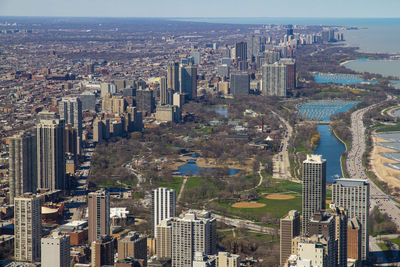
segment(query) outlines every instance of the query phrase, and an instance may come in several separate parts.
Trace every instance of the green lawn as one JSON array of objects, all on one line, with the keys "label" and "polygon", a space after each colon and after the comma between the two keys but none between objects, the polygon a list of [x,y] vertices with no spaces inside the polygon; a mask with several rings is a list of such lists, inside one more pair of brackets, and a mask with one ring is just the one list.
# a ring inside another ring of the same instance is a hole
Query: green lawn
[{"label": "green lawn", "polygon": [[173,179],[173,181],[164,181],[159,184],[160,187],[166,187],[170,189],[175,189],[176,193],[178,194],[182,185],[183,179],[183,177],[178,176],[174,176]]},{"label": "green lawn", "polygon": [[393,239],[389,239],[390,242],[399,246],[400,248],[400,238],[397,238]]},{"label": "green lawn", "polygon": [[398,123],[394,125],[385,125],[379,126],[376,130],[376,132],[385,132],[396,131],[400,131],[400,123]]}]

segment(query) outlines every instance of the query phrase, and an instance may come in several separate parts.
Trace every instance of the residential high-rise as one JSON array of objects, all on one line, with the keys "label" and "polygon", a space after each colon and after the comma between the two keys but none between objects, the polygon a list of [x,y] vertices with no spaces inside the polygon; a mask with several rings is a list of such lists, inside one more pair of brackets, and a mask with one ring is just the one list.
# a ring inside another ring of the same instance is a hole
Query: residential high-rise
[{"label": "residential high-rise", "polygon": [[179,64],[175,62],[171,62],[168,64],[167,71],[167,89],[172,89],[173,92],[179,92]]},{"label": "residential high-rise", "polygon": [[368,233],[369,225],[369,203],[370,191],[369,184],[365,180],[359,179],[350,179],[345,178],[341,179],[337,179],[335,183],[332,186],[332,204],[335,204],[336,206],[343,207],[347,212],[348,218],[352,218],[357,217],[361,225],[361,259],[364,261],[368,259],[369,251],[369,237]]},{"label": "residential high-rise", "polygon": [[238,62],[241,61],[247,61],[247,43],[245,42],[239,42],[235,43],[235,57]]},{"label": "residential high-rise", "polygon": [[70,237],[67,235],[63,235],[59,232],[55,232],[50,235],[41,239],[41,267],[68,267],[71,265],[70,246]]},{"label": "residential high-rise", "polygon": [[161,259],[162,258],[172,258],[172,223],[171,219],[172,218],[161,221],[156,227],[156,252],[157,258]]},{"label": "residential high-rise", "polygon": [[157,236],[157,231],[156,226],[160,224],[161,221],[176,216],[176,199],[175,190],[162,187],[152,190],[152,219],[153,223],[152,232],[154,236]]},{"label": "residential high-rise", "polygon": [[286,69],[287,69],[286,73],[287,75],[286,79],[287,83],[287,89],[295,89],[296,87],[296,63],[294,59],[290,58],[284,58],[280,60],[280,63],[282,63],[286,65]]},{"label": "residential high-rise", "polygon": [[349,259],[353,259],[357,262],[361,261],[361,225],[357,217],[355,217],[348,221],[347,236],[347,258]]},{"label": "residential high-rise", "polygon": [[135,232],[129,232],[128,235],[118,241],[118,259],[121,260],[131,257],[135,259],[140,259],[147,260],[147,238],[144,236],[142,236]]},{"label": "residential high-rise", "polygon": [[207,255],[211,255],[216,253],[216,221],[214,217],[213,219],[207,211],[201,214],[190,211],[182,218],[174,218],[172,221],[172,266],[181,267],[191,266],[195,252],[201,252]]},{"label": "residential high-rise", "polygon": [[10,204],[14,204],[14,198],[20,196],[24,193],[29,192],[36,192],[37,186],[37,179],[36,142],[36,137],[27,132],[23,132],[15,135],[9,138],[9,170]]},{"label": "residential high-rise", "polygon": [[113,238],[109,236],[102,236],[98,238],[100,239],[94,240],[96,241],[91,242],[91,267],[101,267],[106,265],[110,265],[113,266],[114,264],[114,244],[115,242]]},{"label": "residential high-rise", "polygon": [[83,91],[79,97],[80,101],[81,99],[82,106],[82,110],[88,110],[92,112],[95,112],[96,110],[96,94],[90,91]]},{"label": "residential high-rise", "polygon": [[[257,56],[264,50],[263,39],[261,36],[256,36],[252,35],[254,36],[248,36],[246,40],[247,42],[247,58],[250,60],[254,59]],[[265,40],[264,38],[264,42],[265,44]]]},{"label": "residential high-rise", "polygon": [[147,89],[138,89],[136,92],[136,106],[138,110],[139,111],[147,113],[148,115],[154,112],[155,110],[155,102],[153,94],[153,90]]},{"label": "residential high-rise", "polygon": [[77,128],[77,148],[76,150],[78,154],[80,154],[82,145],[82,103],[79,97],[63,97],[61,101],[59,103],[59,107],[60,119],[65,121],[65,125],[71,125],[75,128]]},{"label": "residential high-rise", "polygon": [[326,197],[326,160],[320,155],[307,155],[307,159],[303,161],[302,176],[303,183],[302,188],[302,233],[305,235],[309,235],[309,229],[308,227],[310,218],[313,216],[314,212],[322,210],[326,207],[325,203]]},{"label": "residential high-rise", "polygon": [[15,237],[14,246],[14,256],[16,261],[29,262],[34,262],[40,259],[41,254],[40,250],[41,246],[40,242],[41,238],[41,199],[40,197],[30,193],[26,193],[22,196],[14,198],[14,233]]},{"label": "residential high-rise", "polygon": [[[296,255],[298,256],[297,263],[302,262],[298,265],[293,266],[313,266],[334,267],[329,265],[329,261],[330,253],[328,243],[328,238],[322,235],[315,235],[311,237],[302,237],[300,236],[295,238],[293,244],[294,246],[296,243],[296,249],[294,249]],[[304,265],[305,262],[308,265]]]},{"label": "residential high-rise", "polygon": [[160,80],[160,105],[172,104],[172,100],[171,102],[172,95],[169,92],[167,86],[167,78],[165,77],[161,77]]},{"label": "residential high-rise", "polygon": [[280,265],[283,266],[288,258],[292,253],[292,239],[295,237],[300,235],[300,213],[296,210],[291,210],[286,216],[280,219]]},{"label": "residential high-rise", "polygon": [[241,72],[239,73],[232,73],[230,77],[230,81],[231,93],[233,96],[244,95],[248,95],[249,93],[250,85],[250,81],[249,74],[245,72]]},{"label": "residential high-rise", "polygon": [[181,64],[179,70],[179,92],[186,95],[188,99],[195,99],[197,96],[197,66],[193,65],[194,64],[185,65]]},{"label": "residential high-rise", "polygon": [[66,189],[65,172],[65,125],[63,120],[57,119],[42,119],[36,126],[37,148],[37,177],[38,181],[37,184],[38,188],[46,188],[52,190],[58,189],[62,190]]},{"label": "residential high-rise", "polygon": [[336,260],[337,266],[347,266],[347,234],[348,222],[347,213],[343,207],[337,207],[333,204],[331,204],[329,209],[325,211],[325,214],[329,216],[333,216],[335,221],[335,243],[337,251],[337,258]]},{"label": "residential high-rise", "polygon": [[89,221],[88,222],[89,228],[88,239],[90,243],[98,239],[102,236],[108,236],[110,233],[110,202],[109,195],[108,191],[104,190],[99,190],[88,194],[88,217]]},{"label": "residential high-rise", "polygon": [[264,52],[264,63],[267,64],[272,64],[279,61],[280,60],[280,56],[281,54],[280,50],[268,50]]},{"label": "residential high-rise", "polygon": [[266,96],[276,96],[285,97],[287,94],[287,69],[286,65],[278,62],[271,64],[266,64],[262,66],[262,94]]}]

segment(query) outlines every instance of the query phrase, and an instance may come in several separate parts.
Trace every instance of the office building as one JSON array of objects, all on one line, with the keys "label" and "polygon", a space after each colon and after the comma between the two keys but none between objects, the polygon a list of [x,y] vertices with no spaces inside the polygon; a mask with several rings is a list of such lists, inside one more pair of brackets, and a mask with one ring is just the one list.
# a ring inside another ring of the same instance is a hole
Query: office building
[{"label": "office building", "polygon": [[70,267],[71,262],[70,249],[70,237],[67,235],[63,235],[59,232],[55,232],[50,235],[41,239],[41,267]]},{"label": "office building", "polygon": [[292,253],[292,239],[300,235],[300,213],[296,210],[291,210],[286,216],[280,219],[280,263],[282,267]]},{"label": "office building", "polygon": [[170,62],[167,67],[167,89],[171,89],[174,92],[179,92],[179,64],[175,62]]},{"label": "office building", "polygon": [[285,97],[287,94],[287,69],[286,65],[278,62],[271,64],[266,64],[262,66],[262,94],[266,96],[276,96]]},{"label": "office building", "polygon": [[36,126],[37,148],[37,178],[38,180],[37,184],[38,188],[54,190],[58,189],[62,190],[66,189],[65,172],[65,125],[63,120],[57,119],[46,119],[40,121]]},{"label": "office building", "polygon": [[347,236],[347,258],[355,260],[358,264],[361,260],[361,225],[359,221],[356,217],[355,217],[348,221]]},{"label": "office building", "polygon": [[36,142],[36,137],[27,132],[23,132],[15,135],[9,138],[9,182],[10,204],[14,204],[14,198],[22,195],[27,192],[36,192],[37,186],[37,179]]},{"label": "office building", "polygon": [[193,99],[197,98],[197,66],[191,64],[187,65],[185,65],[181,64],[179,70],[179,91],[181,94],[185,94],[188,99]]},{"label": "office building", "polygon": [[201,55],[199,51],[193,51],[191,52],[191,56],[193,59],[193,64],[198,65],[200,64],[201,59]]},{"label": "office building", "polygon": [[90,243],[98,239],[102,236],[108,236],[110,233],[110,202],[109,195],[108,191],[103,190],[99,190],[88,194],[88,215],[89,233],[88,235]]},{"label": "office building", "polygon": [[369,185],[365,180],[359,179],[338,179],[332,186],[332,204],[335,204],[336,206],[343,207],[347,212],[348,218],[352,218],[357,217],[361,225],[361,259],[364,261],[368,259],[369,251],[369,237],[368,233],[369,225],[369,197],[370,192]]},{"label": "office building", "polygon": [[156,227],[156,252],[157,258],[161,259],[164,258],[172,258],[172,224],[171,217],[170,219],[162,220]]},{"label": "office building", "polygon": [[326,207],[325,203],[326,197],[326,160],[320,155],[307,155],[307,159],[303,161],[302,176],[303,183],[302,188],[302,233],[305,235],[309,235],[309,231],[308,227],[310,218],[313,216],[314,212],[322,210]]},{"label": "office building", "polygon": [[40,250],[41,246],[40,242],[41,238],[41,197],[26,192],[25,194],[14,199],[14,234],[15,238],[14,245],[14,257],[16,261],[29,262],[34,262],[40,259],[41,254]]},{"label": "office building", "polygon": [[221,267],[239,267],[240,265],[240,256],[235,254],[231,254],[227,252],[218,252],[217,258],[217,262],[216,266]]},{"label": "office building", "polygon": [[238,42],[236,43],[235,44],[235,57],[236,61],[240,62],[241,61],[247,61],[247,43],[245,42]]},{"label": "office building", "polygon": [[155,102],[153,94],[153,91],[149,89],[140,89],[136,91],[136,104],[137,110],[141,112],[145,112],[148,116],[149,115],[155,111]]},{"label": "office building", "polygon": [[79,98],[82,104],[82,110],[87,110],[91,112],[95,112],[96,110],[96,97],[95,93],[88,91],[83,91],[79,97]]},{"label": "office building", "polygon": [[109,265],[113,266],[114,264],[114,242],[115,242],[113,238],[109,236],[102,236],[98,238],[100,239],[94,240],[96,241],[91,242],[91,267],[101,267],[105,265]]},{"label": "office building", "polygon": [[176,195],[174,189],[169,189],[162,187],[152,190],[152,219],[153,225],[152,230],[153,236],[157,236],[156,230],[156,226],[160,224],[160,222],[166,219],[176,216]]},{"label": "office building", "polygon": [[125,259],[129,257],[136,259],[142,259],[147,261],[147,238],[144,236],[142,236],[135,232],[129,232],[128,235],[118,241],[118,259],[121,260]]},{"label": "office building", "polygon": [[232,73],[230,77],[230,91],[233,96],[243,95],[247,95],[249,94],[250,84],[250,78],[247,72],[241,72],[239,73]]},{"label": "office building", "polygon": [[212,218],[208,212],[200,213],[190,211],[185,214],[183,218],[174,218],[172,221],[172,266],[181,267],[192,266],[195,251],[196,252],[201,252],[207,255],[211,255],[216,253],[216,222],[215,218]]}]

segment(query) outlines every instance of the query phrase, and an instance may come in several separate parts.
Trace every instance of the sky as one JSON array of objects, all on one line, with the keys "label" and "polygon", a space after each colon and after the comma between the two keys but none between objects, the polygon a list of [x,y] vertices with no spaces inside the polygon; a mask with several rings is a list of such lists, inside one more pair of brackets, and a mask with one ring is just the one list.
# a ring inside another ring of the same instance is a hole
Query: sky
[{"label": "sky", "polygon": [[0,16],[56,16],[79,17],[316,17],[353,18],[387,17],[396,18],[400,17],[400,0],[0,0]]}]

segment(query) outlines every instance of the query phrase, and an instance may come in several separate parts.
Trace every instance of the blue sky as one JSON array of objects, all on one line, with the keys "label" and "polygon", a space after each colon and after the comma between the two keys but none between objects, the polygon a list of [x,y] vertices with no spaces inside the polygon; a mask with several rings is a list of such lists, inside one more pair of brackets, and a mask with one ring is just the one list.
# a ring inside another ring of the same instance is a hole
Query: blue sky
[{"label": "blue sky", "polygon": [[400,0],[0,0],[0,16],[66,16],[89,17],[321,17],[394,17],[400,17]]}]

